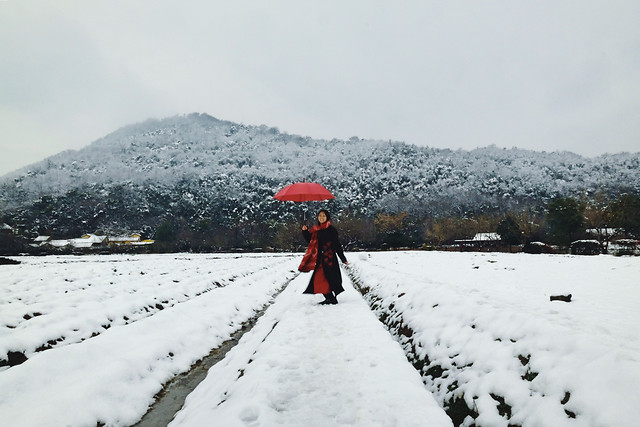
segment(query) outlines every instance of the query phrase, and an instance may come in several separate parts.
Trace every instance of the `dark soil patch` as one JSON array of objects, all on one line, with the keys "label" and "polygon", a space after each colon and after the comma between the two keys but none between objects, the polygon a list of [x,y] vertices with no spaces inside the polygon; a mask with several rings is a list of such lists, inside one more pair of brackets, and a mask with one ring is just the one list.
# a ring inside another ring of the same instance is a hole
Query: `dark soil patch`
[{"label": "dark soil patch", "polygon": [[27,361],[28,359],[24,353],[25,352],[9,351],[7,355],[7,359],[0,359],[0,367],[8,366],[10,367],[19,365]]},{"label": "dark soil patch", "polygon": [[460,426],[468,416],[474,419],[480,415],[476,411],[468,407],[463,397],[455,397],[445,403],[444,409],[448,416],[452,419],[454,426]]},{"label": "dark soil patch", "polygon": [[500,415],[507,418],[508,419],[511,417],[512,413],[512,407],[506,403],[504,397],[496,395],[497,394],[491,393],[490,392],[490,396],[498,403],[497,408]]}]

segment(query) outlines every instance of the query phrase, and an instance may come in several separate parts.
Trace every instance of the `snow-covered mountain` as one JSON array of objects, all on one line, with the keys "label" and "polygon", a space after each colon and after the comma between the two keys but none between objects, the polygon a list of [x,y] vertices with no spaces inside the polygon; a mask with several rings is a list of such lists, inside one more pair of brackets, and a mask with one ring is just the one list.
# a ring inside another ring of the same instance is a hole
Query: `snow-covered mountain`
[{"label": "snow-covered mountain", "polygon": [[322,140],[283,133],[273,127],[244,125],[220,120],[205,114],[196,113],[126,126],[77,151],[66,151],[0,178],[0,211],[20,219],[27,229],[54,228],[71,219],[90,229],[116,227],[128,229],[155,229],[160,218],[179,217],[191,223],[213,219],[222,224],[256,220],[273,220],[295,214],[296,208],[290,203],[277,202],[271,198],[282,186],[299,180],[318,181],[329,188],[338,198],[330,203],[332,209],[370,215],[380,212],[406,211],[417,216],[459,214],[467,212],[502,211],[542,205],[557,196],[590,197],[598,192],[613,193],[624,191],[640,192],[640,153],[623,153],[587,158],[568,152],[545,152],[489,147],[468,151],[420,147],[400,142],[365,140],[355,137],[345,140]]}]

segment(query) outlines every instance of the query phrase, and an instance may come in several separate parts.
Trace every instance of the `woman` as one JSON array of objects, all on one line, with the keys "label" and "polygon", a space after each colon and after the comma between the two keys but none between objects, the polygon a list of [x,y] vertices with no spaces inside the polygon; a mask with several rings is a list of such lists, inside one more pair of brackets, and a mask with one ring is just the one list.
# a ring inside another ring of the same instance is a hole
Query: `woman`
[{"label": "woman", "polygon": [[319,304],[338,304],[336,296],[343,291],[341,274],[338,262],[338,256],[346,266],[348,263],[339,239],[337,230],[331,225],[330,214],[325,210],[320,210],[317,216],[319,222],[309,230],[306,225],[302,226],[302,233],[309,244],[298,271],[306,272],[314,270],[309,284],[304,293],[322,293],[326,299]]}]

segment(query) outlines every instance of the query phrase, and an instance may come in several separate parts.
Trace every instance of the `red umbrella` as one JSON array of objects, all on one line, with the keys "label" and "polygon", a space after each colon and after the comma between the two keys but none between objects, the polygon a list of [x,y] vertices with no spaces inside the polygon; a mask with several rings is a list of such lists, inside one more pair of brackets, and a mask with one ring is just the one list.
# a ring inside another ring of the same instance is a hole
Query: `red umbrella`
[{"label": "red umbrella", "polygon": [[328,190],[320,184],[311,182],[299,182],[287,186],[280,190],[274,197],[276,199],[282,201],[304,202],[309,201],[319,201],[335,199],[335,196]]},{"label": "red umbrella", "polygon": [[[280,190],[274,197],[276,199],[282,201],[304,202],[309,201],[320,201],[334,199],[336,198],[331,192],[321,185],[313,182],[299,182],[287,186]],[[303,222],[306,223],[306,211],[303,214]]]}]

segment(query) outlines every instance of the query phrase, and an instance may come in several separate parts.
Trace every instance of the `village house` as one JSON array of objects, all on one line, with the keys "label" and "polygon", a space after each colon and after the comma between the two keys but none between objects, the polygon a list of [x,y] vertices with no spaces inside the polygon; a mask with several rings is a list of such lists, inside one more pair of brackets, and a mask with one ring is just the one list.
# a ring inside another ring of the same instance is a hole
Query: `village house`
[{"label": "village house", "polygon": [[155,240],[147,239],[141,239],[141,235],[137,233],[134,233],[130,235],[118,236],[110,236],[108,239],[109,245],[120,245],[141,246],[153,244]]},{"label": "village house", "polygon": [[63,248],[69,246],[71,246],[70,240],[66,239],[53,239],[43,243],[42,246],[50,246],[56,248]]},{"label": "village house", "polygon": [[471,239],[467,239],[455,240],[455,244],[462,250],[486,249],[499,247],[502,243],[501,236],[497,233],[478,233]]},{"label": "village house", "polygon": [[85,234],[79,238],[67,239],[58,239],[54,240],[49,236],[38,236],[32,241],[31,246],[35,247],[42,246],[47,246],[55,248],[64,248],[66,247],[78,249],[97,249],[109,246],[134,246],[149,245],[155,242],[149,239],[141,240],[141,235],[134,233],[127,236],[102,236],[91,234]]},{"label": "village house", "polygon": [[38,236],[32,241],[31,246],[35,247],[43,245],[51,240],[51,236]]},{"label": "village house", "polygon": [[31,246],[35,247],[40,246],[48,246],[56,248],[62,248],[66,247],[77,248],[91,248],[100,247],[105,244],[107,237],[105,236],[99,236],[91,234],[86,234],[79,238],[69,239],[57,239],[53,240],[50,236],[38,236],[32,241]]},{"label": "village house", "polygon": [[134,233],[130,235],[110,236],[108,241],[109,245],[129,245],[133,243],[141,242],[141,235],[137,233]]},{"label": "village house", "polygon": [[88,248],[101,247],[105,245],[107,241],[107,236],[99,236],[91,234],[84,234],[81,238],[71,239],[70,242],[73,247],[78,248]]},{"label": "village house", "polygon": [[620,256],[623,255],[640,255],[640,240],[630,239],[619,239],[612,242],[609,247],[609,253]]},{"label": "village house", "polygon": [[600,243],[598,240],[590,239],[585,239],[572,242],[570,246],[570,253],[574,255],[598,255],[602,253],[602,248]]}]

